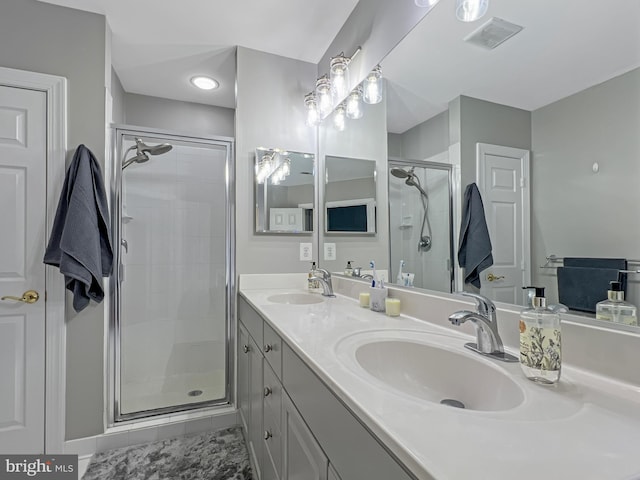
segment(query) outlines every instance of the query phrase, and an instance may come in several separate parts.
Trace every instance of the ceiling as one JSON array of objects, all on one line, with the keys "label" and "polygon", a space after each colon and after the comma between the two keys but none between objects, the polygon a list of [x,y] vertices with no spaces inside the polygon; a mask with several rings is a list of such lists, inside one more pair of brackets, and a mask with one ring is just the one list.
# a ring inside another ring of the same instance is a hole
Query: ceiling
[{"label": "ceiling", "polygon": [[[640,66],[640,0],[607,0],[602,2],[579,0],[491,0],[487,16],[470,24],[458,21],[454,14],[455,0],[441,0],[381,63],[387,83],[388,131],[401,133],[447,109],[448,102],[461,94],[529,110],[533,110]],[[356,5],[357,0],[326,0],[322,2],[304,2],[297,0],[237,0],[225,2],[206,0],[185,0],[178,2],[154,0],[39,0],[44,2],[105,14],[113,33],[112,62],[126,92],[235,108],[235,49],[236,45],[317,64]],[[463,42],[466,36],[494,16],[523,26],[524,30],[492,51]],[[188,81],[193,74],[208,74],[222,82],[219,90],[204,92],[193,88]]]},{"label": "ceiling", "polygon": [[[471,24],[457,21],[454,12],[455,0],[441,0],[432,10],[381,63],[387,83],[388,130],[393,133],[401,133],[447,109],[448,102],[461,94],[531,111],[640,66],[640,2],[636,0],[587,1],[583,0],[491,0],[487,16]],[[462,41],[466,36],[494,16],[524,26],[523,30],[493,50],[486,50]]]},{"label": "ceiling", "polygon": [[[195,0],[170,1],[152,0],[39,0],[49,3],[102,14],[106,16],[113,34],[112,49],[112,64],[127,92],[185,101],[235,108],[235,45],[317,64],[356,5],[358,0],[325,0],[321,3],[296,0],[239,0],[227,1]],[[215,77],[222,85],[218,90],[206,92],[200,91],[189,85],[189,79],[197,73]]]}]

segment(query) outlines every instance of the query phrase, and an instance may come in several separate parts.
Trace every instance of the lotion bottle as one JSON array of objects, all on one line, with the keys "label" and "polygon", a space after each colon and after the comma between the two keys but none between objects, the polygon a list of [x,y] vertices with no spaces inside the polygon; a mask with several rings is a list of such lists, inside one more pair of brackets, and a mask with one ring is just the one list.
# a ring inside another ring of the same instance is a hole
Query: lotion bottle
[{"label": "lotion bottle", "polygon": [[547,307],[543,288],[535,287],[535,295],[532,299],[532,307],[522,310],[520,321],[520,361],[523,372],[528,379],[541,384],[552,385],[559,381],[561,372],[561,331],[559,314]]},{"label": "lotion bottle", "polygon": [[597,303],[596,308],[596,319],[636,326],[638,325],[637,318],[637,310],[634,305],[624,300],[624,292],[620,281],[611,281],[608,293],[608,299]]},{"label": "lotion bottle", "polygon": [[311,266],[310,270],[308,274],[308,290],[311,292],[316,292],[320,291],[320,285],[318,281],[310,279],[314,276],[314,272],[316,269],[316,263],[314,260],[311,264]]},{"label": "lotion bottle", "polygon": [[351,263],[351,261],[347,261],[347,264],[344,270],[344,275],[349,276],[353,276],[353,269]]}]

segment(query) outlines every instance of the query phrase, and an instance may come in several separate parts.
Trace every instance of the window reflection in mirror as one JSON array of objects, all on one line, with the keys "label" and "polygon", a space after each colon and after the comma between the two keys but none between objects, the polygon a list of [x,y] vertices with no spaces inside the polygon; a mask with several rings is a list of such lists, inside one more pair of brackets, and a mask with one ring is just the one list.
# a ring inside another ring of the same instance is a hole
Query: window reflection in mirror
[{"label": "window reflection in mirror", "polygon": [[376,162],[371,160],[326,156],[325,171],[325,223],[326,233],[375,234],[376,230]]},{"label": "window reflection in mirror", "polygon": [[295,152],[279,149],[256,148],[255,157],[254,181],[255,189],[255,227],[256,233],[285,234],[310,234],[313,230],[314,176],[314,155],[307,153]]}]

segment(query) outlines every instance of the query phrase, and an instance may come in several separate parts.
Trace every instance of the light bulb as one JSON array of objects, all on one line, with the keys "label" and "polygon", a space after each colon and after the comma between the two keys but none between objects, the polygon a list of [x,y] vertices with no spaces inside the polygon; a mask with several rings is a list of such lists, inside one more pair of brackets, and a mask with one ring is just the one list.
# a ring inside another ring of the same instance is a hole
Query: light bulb
[{"label": "light bulb", "polygon": [[337,102],[342,101],[346,96],[348,92],[349,78],[349,73],[348,69],[349,59],[347,58],[341,53],[340,55],[331,59],[330,64],[330,79],[334,101]]},{"label": "light bulb", "polygon": [[488,10],[489,0],[457,0],[456,5],[456,16],[460,21],[471,22],[479,19],[486,14],[487,10]]},{"label": "light bulb", "polygon": [[363,99],[365,103],[372,104],[380,103],[382,99],[382,83],[381,68],[378,64],[368,75],[363,84]]},{"label": "light bulb", "polygon": [[331,84],[329,79],[326,75],[317,80],[316,87],[316,101],[319,115],[321,119],[325,118],[331,113],[333,105],[332,97]]},{"label": "light bulb", "polygon": [[305,96],[305,106],[307,110],[306,123],[309,126],[317,126],[320,122],[320,118],[316,102],[315,94],[312,92]]},{"label": "light bulb", "polygon": [[363,90],[361,86],[357,86],[349,95],[346,102],[346,116],[350,119],[358,119],[362,118],[363,114],[362,103],[362,92]]},{"label": "light bulb", "polygon": [[419,7],[427,7],[431,8],[441,0],[415,0],[415,4]]},{"label": "light bulb", "polygon": [[346,121],[345,109],[344,104],[340,104],[335,111],[333,120],[336,130],[340,131],[344,131],[345,127]]}]

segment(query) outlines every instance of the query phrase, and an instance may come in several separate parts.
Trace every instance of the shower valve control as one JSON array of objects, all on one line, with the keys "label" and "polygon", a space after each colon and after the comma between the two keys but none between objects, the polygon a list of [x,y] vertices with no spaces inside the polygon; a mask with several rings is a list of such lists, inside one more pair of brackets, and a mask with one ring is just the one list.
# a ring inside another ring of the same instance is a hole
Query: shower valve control
[{"label": "shower valve control", "polygon": [[272,389],[269,387],[265,387],[264,390],[264,397],[267,397],[272,394]]},{"label": "shower valve control", "polygon": [[267,353],[273,350],[273,349],[272,345],[268,344],[265,344],[264,348],[264,352]]},{"label": "shower valve control", "polygon": [[268,431],[265,431],[264,434],[264,439],[267,440],[271,438],[272,438],[272,433]]},{"label": "shower valve control", "polygon": [[244,353],[248,353],[249,351],[249,347],[248,345],[244,345],[243,348]]}]

